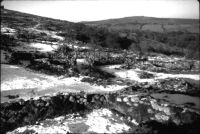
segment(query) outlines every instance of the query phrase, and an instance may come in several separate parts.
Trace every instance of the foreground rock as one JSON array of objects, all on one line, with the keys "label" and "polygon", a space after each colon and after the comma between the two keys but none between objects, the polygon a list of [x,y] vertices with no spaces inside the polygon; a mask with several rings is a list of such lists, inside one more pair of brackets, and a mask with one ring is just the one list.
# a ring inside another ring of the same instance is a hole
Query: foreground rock
[{"label": "foreground rock", "polygon": [[60,95],[49,97],[42,97],[36,100],[32,99],[27,101],[21,100],[15,102],[9,103],[2,103],[1,106],[1,124],[2,122],[1,128],[2,132],[5,132],[9,130],[13,130],[15,128],[26,125],[34,124],[37,122],[35,121],[43,120],[47,118],[50,118],[55,117],[61,115],[79,112],[82,113],[86,113],[91,110],[96,108],[100,108],[107,105],[106,97],[104,95],[96,94],[87,94],[89,95],[81,94],[66,94],[68,95],[58,94]]},{"label": "foreground rock", "polygon": [[36,132],[41,133],[45,131],[53,133],[64,133],[69,132],[73,133],[86,132],[95,133],[93,132],[102,133],[114,133],[121,132],[148,133],[177,132],[189,132],[187,133],[199,132],[197,125],[200,121],[199,106],[195,107],[188,105],[171,102],[166,99],[160,98],[154,94],[140,93],[140,94],[132,90],[124,89],[123,91],[119,91],[115,93],[99,94],[72,93],[68,94],[58,94],[55,96],[45,96],[38,99],[32,99],[27,101],[21,100],[10,103],[1,103],[1,123],[2,121],[1,129],[3,133],[10,131],[14,133],[29,132]]}]

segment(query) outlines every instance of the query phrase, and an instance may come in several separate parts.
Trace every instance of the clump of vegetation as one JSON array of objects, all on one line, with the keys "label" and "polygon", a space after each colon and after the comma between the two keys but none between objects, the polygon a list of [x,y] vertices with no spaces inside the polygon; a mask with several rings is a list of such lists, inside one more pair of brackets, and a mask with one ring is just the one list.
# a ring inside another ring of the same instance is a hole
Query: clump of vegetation
[{"label": "clump of vegetation", "polygon": [[[168,32],[164,33],[145,31],[141,31],[137,30],[133,32],[135,32],[139,41],[138,43],[133,43],[131,46],[132,50],[140,48],[139,49],[144,53],[161,53],[166,55],[170,55],[185,56],[186,58],[193,59],[199,59],[199,37],[197,33],[179,32]],[[125,31],[130,34],[134,31]],[[118,31],[121,32],[123,31]]]},{"label": "clump of vegetation", "polygon": [[91,84],[101,85],[105,87],[108,85],[112,85],[113,83],[114,82],[108,79],[102,79],[94,77],[93,78],[89,77],[88,78],[84,78],[80,81],[85,82],[87,82]]},{"label": "clump of vegetation", "polygon": [[1,34],[1,50],[9,50],[7,51],[11,50],[11,47],[14,47],[18,45],[17,41],[16,43],[16,38],[12,36],[3,34]]}]

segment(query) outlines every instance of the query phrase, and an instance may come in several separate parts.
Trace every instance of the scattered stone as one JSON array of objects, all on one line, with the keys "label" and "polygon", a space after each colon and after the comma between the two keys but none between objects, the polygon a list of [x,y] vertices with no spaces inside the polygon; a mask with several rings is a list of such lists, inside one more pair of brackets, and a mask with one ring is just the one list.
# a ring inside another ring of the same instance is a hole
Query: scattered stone
[{"label": "scattered stone", "polygon": [[134,106],[137,107],[140,105],[137,103],[133,103]]},{"label": "scattered stone", "polygon": [[99,98],[99,95],[95,95],[94,98],[96,100],[100,99]]},{"label": "scattered stone", "polygon": [[124,102],[128,102],[128,100],[129,102],[128,97],[124,97],[123,100]]},{"label": "scattered stone", "polygon": [[101,96],[100,99],[101,102],[104,102],[105,98],[104,96]]},{"label": "scattered stone", "polygon": [[70,96],[69,99],[69,101],[74,102],[75,102],[75,98],[72,96]]},{"label": "scattered stone", "polygon": [[133,120],[131,122],[137,126],[139,125],[138,121],[137,123],[135,119],[131,119]]},{"label": "scattered stone", "polygon": [[122,99],[118,97],[116,99],[117,102],[122,102]]},{"label": "scattered stone", "polygon": [[[49,97],[47,96],[38,98],[37,100],[33,99],[28,100],[23,102],[22,100],[16,102],[8,103],[1,103],[1,122],[3,122],[4,132],[14,129],[21,125],[33,124],[37,121],[62,115],[77,112],[84,116],[84,113],[89,111],[103,107],[109,107],[113,110],[117,112],[118,118],[122,121],[126,121],[131,122],[137,126],[142,123],[152,120],[156,120],[163,123],[168,123],[170,118],[175,124],[186,123],[191,123],[196,120],[200,119],[200,115],[196,114],[193,112],[186,110],[183,114],[183,108],[181,107],[178,109],[172,106],[165,102],[158,100],[152,98],[151,96],[142,94],[132,95],[131,94],[111,93],[103,95],[101,94],[88,94],[84,95],[71,93],[66,95],[62,94],[58,94],[54,96]],[[107,98],[111,99],[112,97],[113,101],[107,101],[106,97]],[[118,102],[122,102],[126,102],[127,105],[124,105],[124,103],[115,103]],[[6,128],[8,124],[13,127]],[[175,114],[181,114],[176,116]]]},{"label": "scattered stone", "polygon": [[149,108],[148,110],[147,108],[148,113],[153,114],[153,110]]},{"label": "scattered stone", "polygon": [[129,102],[125,103],[130,106],[131,106],[133,105]]},{"label": "scattered stone", "polygon": [[131,121],[131,117],[129,115],[127,118],[128,121]]},{"label": "scattered stone", "polygon": [[134,102],[139,102],[139,98],[137,96],[133,96],[132,98],[131,96],[131,101]]},{"label": "scattered stone", "polygon": [[156,113],[158,114],[155,114],[155,118],[159,121],[168,121],[169,120],[169,116],[164,115],[160,113]]},{"label": "scattered stone", "polygon": [[155,101],[151,100],[150,102],[153,109],[164,112],[168,115],[171,115],[170,108],[168,107],[158,105]]}]

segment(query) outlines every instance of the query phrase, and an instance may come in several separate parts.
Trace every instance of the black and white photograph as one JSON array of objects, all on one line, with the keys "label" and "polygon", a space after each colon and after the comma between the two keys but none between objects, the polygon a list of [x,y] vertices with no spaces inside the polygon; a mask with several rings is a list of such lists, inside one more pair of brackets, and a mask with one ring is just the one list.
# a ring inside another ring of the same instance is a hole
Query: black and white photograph
[{"label": "black and white photograph", "polygon": [[199,19],[199,0],[1,0],[1,48],[1,62],[0,111],[0,134],[38,134],[101,133],[167,134],[200,134],[200,49],[199,34],[200,30]]}]

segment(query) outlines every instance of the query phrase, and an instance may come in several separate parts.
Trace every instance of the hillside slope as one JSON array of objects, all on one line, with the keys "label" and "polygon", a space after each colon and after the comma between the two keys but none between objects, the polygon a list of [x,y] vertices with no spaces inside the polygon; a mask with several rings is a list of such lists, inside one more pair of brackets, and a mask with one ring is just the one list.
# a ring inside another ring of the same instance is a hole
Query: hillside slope
[{"label": "hillside slope", "polygon": [[169,55],[173,54],[178,55],[186,56],[188,58],[192,58],[199,59],[199,20],[195,19],[183,19],[165,18],[161,18],[145,17],[140,16],[136,17],[128,17],[116,19],[111,19],[98,21],[88,22],[81,22],[89,26],[102,27],[109,29],[109,31],[113,31],[121,33],[121,35],[134,38],[134,39],[138,40],[138,44],[134,44],[130,46],[134,49],[134,50],[140,48],[138,49],[142,51],[145,53],[154,52],[161,53]]},{"label": "hillside slope", "polygon": [[12,48],[7,46],[7,44],[18,43],[18,50],[19,48],[19,44],[27,44],[26,42],[41,42],[45,40],[50,43],[59,44],[65,42],[80,42],[79,45],[85,45],[95,47],[103,47],[121,49],[129,49],[138,51],[142,51],[144,53],[150,53],[154,52],[159,53],[170,55],[176,55],[185,56],[188,58],[192,58],[199,59],[199,35],[197,25],[199,27],[198,20],[182,19],[163,19],[147,17],[130,17],[119,19],[113,19],[101,21],[94,22],[90,22],[74,23],[66,21],[53,19],[9,10],[5,9],[1,9],[1,32],[2,36],[1,40],[2,44],[2,48],[7,50]]},{"label": "hillside slope", "polygon": [[[104,47],[119,48],[124,47],[122,48],[127,48],[126,46],[122,45],[124,41],[128,42],[129,47],[132,41],[132,40],[119,36],[119,34],[115,32],[111,32],[104,28],[96,28],[98,27],[93,28],[81,23],[74,23],[66,21],[59,20],[43,17],[38,16],[9,10],[5,9],[0,9],[2,10],[1,21],[2,19],[1,25],[5,28],[1,30],[5,31],[6,27],[11,28],[16,30],[18,36],[21,35],[27,39],[34,39],[45,38],[49,41],[54,41],[54,42],[59,40],[58,38],[56,39],[55,37],[61,36],[64,39],[70,41],[79,41],[88,45],[90,45],[95,46],[95,45]],[[49,32],[50,32],[54,34],[53,38],[55,39],[49,38]],[[38,33],[40,33],[40,37],[38,37]],[[35,32],[30,32],[30,31],[34,31]]]},{"label": "hillside slope", "polygon": [[195,33],[199,33],[199,21],[196,19],[184,19],[166,18],[158,18],[148,17],[139,16],[135,17],[128,17],[116,19],[111,19],[99,21],[83,22],[82,23],[93,26],[97,26],[106,27],[110,29],[121,30],[126,30],[124,29],[131,30],[140,30],[144,31],[161,32],[178,32],[176,31]]}]

